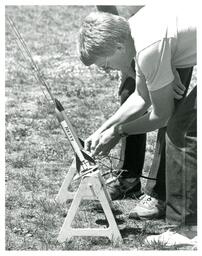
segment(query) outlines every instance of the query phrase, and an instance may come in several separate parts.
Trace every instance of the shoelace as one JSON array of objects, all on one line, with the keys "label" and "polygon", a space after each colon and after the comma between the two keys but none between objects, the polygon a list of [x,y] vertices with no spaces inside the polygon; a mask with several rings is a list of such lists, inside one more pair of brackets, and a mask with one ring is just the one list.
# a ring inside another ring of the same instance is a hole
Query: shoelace
[{"label": "shoelace", "polygon": [[155,204],[156,206],[158,203],[155,198],[150,197],[152,196],[144,195],[145,196],[141,199],[140,197],[141,201],[141,204],[145,205],[149,205],[150,206]]},{"label": "shoelace", "polygon": [[140,198],[142,203],[144,204],[150,201],[152,201],[152,198],[150,196],[146,195],[145,194],[143,198]]},{"label": "shoelace", "polygon": [[156,207],[160,210],[158,211],[164,211],[165,209],[165,205],[162,201],[162,203],[158,200],[152,197],[147,195],[142,195],[144,196],[142,200],[141,199],[141,204],[144,205],[148,205],[150,207]]}]

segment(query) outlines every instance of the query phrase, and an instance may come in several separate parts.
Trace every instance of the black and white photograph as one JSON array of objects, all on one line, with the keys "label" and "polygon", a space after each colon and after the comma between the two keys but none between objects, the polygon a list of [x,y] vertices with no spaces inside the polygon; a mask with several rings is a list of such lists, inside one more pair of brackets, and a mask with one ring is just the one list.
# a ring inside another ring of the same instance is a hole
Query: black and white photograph
[{"label": "black and white photograph", "polygon": [[3,98],[5,120],[2,143],[4,168],[0,168],[3,176],[0,181],[5,190],[1,194],[4,201],[4,240],[1,244],[6,252],[11,251],[62,251],[107,251],[111,252],[180,251],[199,252],[198,225],[198,213],[197,142],[197,48],[199,18],[198,12],[199,6],[198,1],[163,1],[150,0],[146,1],[111,1],[74,1],[4,1],[4,32],[4,65]]}]

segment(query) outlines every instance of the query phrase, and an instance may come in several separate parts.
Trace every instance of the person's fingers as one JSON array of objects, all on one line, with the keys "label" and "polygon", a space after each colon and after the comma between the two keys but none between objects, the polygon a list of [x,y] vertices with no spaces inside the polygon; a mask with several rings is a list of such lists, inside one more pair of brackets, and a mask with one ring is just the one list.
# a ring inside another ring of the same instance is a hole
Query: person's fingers
[{"label": "person's fingers", "polygon": [[99,143],[96,147],[93,153],[93,156],[99,155],[103,155],[106,156],[110,153],[111,149],[118,143],[116,143],[105,145],[101,143]]},{"label": "person's fingers", "polygon": [[103,145],[99,144],[93,149],[92,156],[92,157],[97,156],[102,150],[102,146]]},{"label": "person's fingers", "polygon": [[178,100],[183,98],[183,95],[178,93],[174,91],[173,90],[174,98]]},{"label": "person's fingers", "polygon": [[180,82],[178,85],[179,88],[184,92],[186,89],[186,87]]},{"label": "person's fingers", "polygon": [[178,77],[176,81],[176,86],[174,86],[184,91],[186,89],[182,82],[181,81],[180,76],[179,78],[179,74]]},{"label": "person's fingers", "polygon": [[98,143],[98,140],[93,139],[91,142],[91,150],[94,151]]},{"label": "person's fingers", "polygon": [[98,154],[100,154],[104,156],[108,156],[111,150],[112,149],[107,149],[102,151]]},{"label": "person's fingers", "polygon": [[183,88],[178,86],[177,84],[174,88],[174,91],[179,94],[183,94],[185,90],[184,86]]},{"label": "person's fingers", "polygon": [[176,92],[180,94],[183,94],[186,89],[186,88],[183,84],[181,80],[180,76],[176,69],[175,68],[173,72],[175,77],[175,78],[173,86],[173,88],[175,91]]}]

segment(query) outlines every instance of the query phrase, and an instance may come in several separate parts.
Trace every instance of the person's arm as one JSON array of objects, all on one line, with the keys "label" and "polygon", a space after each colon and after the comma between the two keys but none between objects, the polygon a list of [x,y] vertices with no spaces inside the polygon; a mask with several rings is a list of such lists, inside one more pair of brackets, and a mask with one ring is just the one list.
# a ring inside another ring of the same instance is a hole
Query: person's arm
[{"label": "person's arm", "polygon": [[103,132],[113,126],[116,126],[125,122],[129,122],[129,121],[139,117],[145,113],[151,104],[149,93],[144,79],[137,77],[136,82],[136,89],[134,93],[124,102],[112,117],[111,117],[93,134],[85,141],[85,149],[89,151],[94,150],[97,145],[98,144]]},{"label": "person's arm", "polygon": [[123,124],[122,127],[123,131],[128,134],[136,134],[148,132],[158,129],[167,125],[167,123],[171,116],[173,112],[174,108],[174,102],[173,91],[172,87],[173,85],[172,83],[158,90],[154,91],[150,93],[151,97],[152,105],[153,107],[151,111],[143,116],[133,121]]},{"label": "person's arm", "polygon": [[[139,134],[149,132],[160,128],[166,126],[167,122],[171,116],[173,112],[174,108],[174,99],[173,94],[172,83],[158,90],[151,92],[150,94],[153,108],[150,112],[142,116],[137,119],[130,122],[119,125],[123,133],[128,135],[133,134]],[[116,132],[120,130],[114,125],[102,133],[99,142],[95,148],[93,155],[101,154],[105,154],[111,150],[112,146],[114,146],[114,141],[118,141],[118,138],[120,138],[120,134]]]},{"label": "person's arm", "polygon": [[130,95],[128,99],[124,102],[112,117],[111,117],[100,127],[100,131],[104,131],[105,130],[113,125],[117,125],[125,122],[129,122],[131,120],[136,119],[144,114],[151,105],[151,102],[149,94],[145,80],[138,77],[136,79],[136,89],[134,93]]},{"label": "person's arm", "polygon": [[[141,125],[141,121],[142,122],[148,118],[149,118],[150,123],[149,127],[145,127],[140,131],[147,132],[152,131],[156,129],[158,129],[166,125],[166,123],[170,117],[173,111],[174,107],[174,98],[176,99],[180,99],[182,98],[185,91],[186,87],[183,85],[178,72],[173,68],[174,77],[175,77],[174,81],[161,89],[158,90],[150,93],[153,107],[153,110],[145,116],[144,116],[138,121],[138,125],[142,126]],[[138,133],[138,127],[135,123],[135,121],[130,123],[129,123],[125,126],[126,132],[127,134],[127,128],[128,130],[130,135],[130,130],[131,130],[130,126],[132,126],[136,127],[136,129],[132,129],[132,134]]]}]

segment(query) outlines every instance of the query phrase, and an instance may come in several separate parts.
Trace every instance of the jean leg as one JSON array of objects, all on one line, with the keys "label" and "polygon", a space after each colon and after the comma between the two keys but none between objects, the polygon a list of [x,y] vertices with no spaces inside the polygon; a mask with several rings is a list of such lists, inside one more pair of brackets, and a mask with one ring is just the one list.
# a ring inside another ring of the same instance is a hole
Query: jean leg
[{"label": "jean leg", "polygon": [[147,181],[145,185],[144,192],[145,193],[152,196],[164,201],[165,201],[166,196],[165,189],[165,143],[166,143],[165,139],[166,127],[159,129],[157,136],[157,138],[154,156],[150,170]]},{"label": "jean leg", "polygon": [[[121,160],[119,164],[119,168],[123,169],[128,171],[122,174],[123,177],[137,177],[141,175],[144,163],[145,154],[146,142],[146,134],[140,134],[138,135],[134,135],[126,136],[128,137],[122,139],[121,157]],[[132,93],[134,92],[136,84],[135,85],[135,80],[129,77],[130,78],[127,78],[120,93],[121,100],[121,104],[123,104]]]},{"label": "jean leg", "polygon": [[196,124],[197,120],[196,93],[196,86],[189,95],[181,102],[172,118],[170,120],[167,127],[166,146],[167,146],[166,151],[166,220],[171,223],[191,225],[197,225],[197,137]]}]

